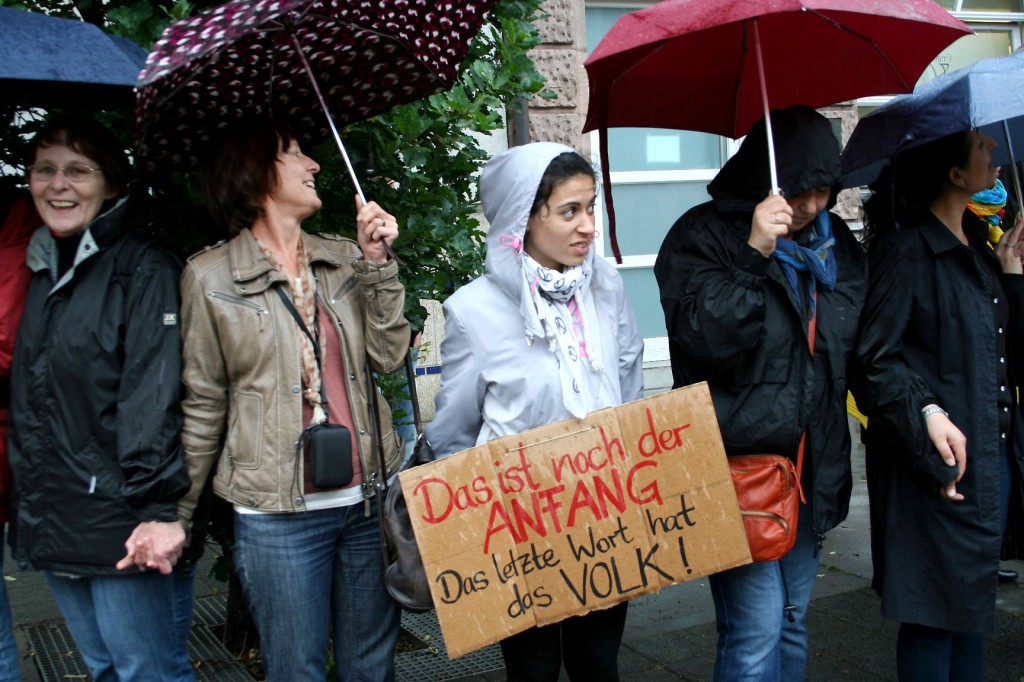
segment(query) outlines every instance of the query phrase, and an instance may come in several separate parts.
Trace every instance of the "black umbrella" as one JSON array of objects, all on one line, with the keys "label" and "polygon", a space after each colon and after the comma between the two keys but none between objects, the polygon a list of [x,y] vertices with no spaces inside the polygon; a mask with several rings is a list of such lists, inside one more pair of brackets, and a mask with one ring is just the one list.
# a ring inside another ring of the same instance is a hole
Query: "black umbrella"
[{"label": "black umbrella", "polygon": [[45,108],[70,108],[131,107],[134,101],[134,87],[148,53],[129,39],[108,35],[96,26],[86,22],[59,18],[19,9],[0,7],[0,103]]}]

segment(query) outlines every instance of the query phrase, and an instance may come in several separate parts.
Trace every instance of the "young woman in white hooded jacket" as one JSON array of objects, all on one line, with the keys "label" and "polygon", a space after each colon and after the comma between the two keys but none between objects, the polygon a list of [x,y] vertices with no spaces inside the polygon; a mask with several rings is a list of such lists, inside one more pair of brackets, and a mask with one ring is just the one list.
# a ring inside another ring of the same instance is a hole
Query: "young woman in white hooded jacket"
[{"label": "young woman in white hooded jacket", "polygon": [[[615,268],[594,254],[596,182],[593,166],[577,152],[561,144],[538,142],[511,149],[493,158],[482,171],[480,186],[483,209],[489,224],[485,274],[458,290],[444,305],[446,337],[442,345],[443,376],[434,418],[425,433],[437,456],[445,456],[511,434],[641,398],[643,341],[622,280]],[[622,604],[519,633],[501,642],[508,681],[558,680],[562,662],[571,680],[618,681],[617,657],[627,610]]]}]

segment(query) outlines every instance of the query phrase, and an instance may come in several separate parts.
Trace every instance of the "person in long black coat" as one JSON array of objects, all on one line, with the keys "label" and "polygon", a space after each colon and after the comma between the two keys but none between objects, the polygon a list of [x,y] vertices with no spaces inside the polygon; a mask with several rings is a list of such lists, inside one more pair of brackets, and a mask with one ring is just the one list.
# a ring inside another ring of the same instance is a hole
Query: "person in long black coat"
[{"label": "person in long black coat", "polygon": [[962,221],[970,195],[993,184],[999,170],[991,164],[992,139],[971,129],[904,152],[873,186],[875,193],[865,207],[868,224],[870,286],[857,351],[860,370],[854,395],[869,419],[866,442],[874,575],[872,584],[882,599],[882,614],[901,623],[897,645],[897,669],[901,680],[981,680],[984,631],[992,627],[1002,532],[1012,498],[1019,505],[1022,424],[1015,389],[1024,358],[1020,345],[1024,335],[1024,285],[1020,223],[1006,233],[993,251],[979,222]]},{"label": "person in long black coat", "polygon": [[[782,196],[771,195],[766,135],[763,121],[754,126],[737,152],[707,188],[714,200],[691,209],[675,223],[662,245],[655,266],[669,339],[674,388],[707,380],[727,454],[771,453],[797,460],[802,442],[805,452],[801,483],[807,501],[801,505],[796,544],[780,561],[755,563],[711,576],[710,583],[716,606],[718,637],[715,680],[750,679],[795,681],[803,678],[807,655],[807,635],[804,618],[817,571],[819,552],[825,533],[846,519],[851,490],[850,437],[846,413],[847,376],[867,281],[865,253],[842,219],[828,210],[835,205],[840,175],[839,145],[826,118],[806,106],[771,112]],[[816,337],[812,356],[808,336],[810,318],[815,317]]]}]

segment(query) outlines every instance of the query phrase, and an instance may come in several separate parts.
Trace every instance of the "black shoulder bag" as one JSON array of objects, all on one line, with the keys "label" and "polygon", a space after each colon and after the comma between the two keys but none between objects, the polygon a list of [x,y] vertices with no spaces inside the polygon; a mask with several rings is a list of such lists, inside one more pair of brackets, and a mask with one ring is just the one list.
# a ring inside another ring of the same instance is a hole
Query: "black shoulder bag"
[{"label": "black shoulder bag", "polygon": [[326,416],[328,403],[325,391],[318,328],[319,303],[314,309],[314,328],[316,335],[311,334],[301,318],[293,303],[279,285],[274,288],[291,315],[312,344],[321,379],[320,391],[322,408],[325,414],[325,422],[317,424],[311,424],[304,429],[300,440],[302,449],[308,457],[311,481],[314,486],[325,489],[340,488],[350,484],[353,478],[352,449],[351,431],[345,426],[340,424],[331,424]]}]

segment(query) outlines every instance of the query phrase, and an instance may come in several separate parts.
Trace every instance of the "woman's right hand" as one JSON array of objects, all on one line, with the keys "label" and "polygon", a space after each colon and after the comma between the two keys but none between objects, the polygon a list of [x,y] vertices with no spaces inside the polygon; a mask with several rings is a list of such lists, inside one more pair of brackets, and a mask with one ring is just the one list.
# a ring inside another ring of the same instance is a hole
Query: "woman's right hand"
[{"label": "woman's right hand", "polygon": [[389,254],[387,246],[397,238],[399,231],[397,219],[385,211],[374,201],[362,205],[358,194],[355,198],[357,209],[357,241],[366,259],[379,264],[383,264],[388,260]]},{"label": "woman's right hand", "polygon": [[961,501],[965,498],[956,489],[956,483],[960,481],[966,471],[966,437],[943,412],[937,412],[925,417],[928,434],[937,450],[945,463],[950,466],[957,466],[959,470],[958,474],[941,488],[941,492],[948,500]]},{"label": "woman's right hand", "polygon": [[1017,217],[1012,228],[1004,233],[996,248],[996,253],[999,258],[1003,272],[1007,274],[1024,274],[1024,245],[1021,241],[1022,235],[1022,225],[1024,225],[1024,213],[1020,213]]},{"label": "woman's right hand", "polygon": [[747,243],[767,258],[771,256],[776,247],[776,239],[787,236],[792,219],[793,211],[782,195],[770,195],[756,206],[752,218],[750,235]]}]

